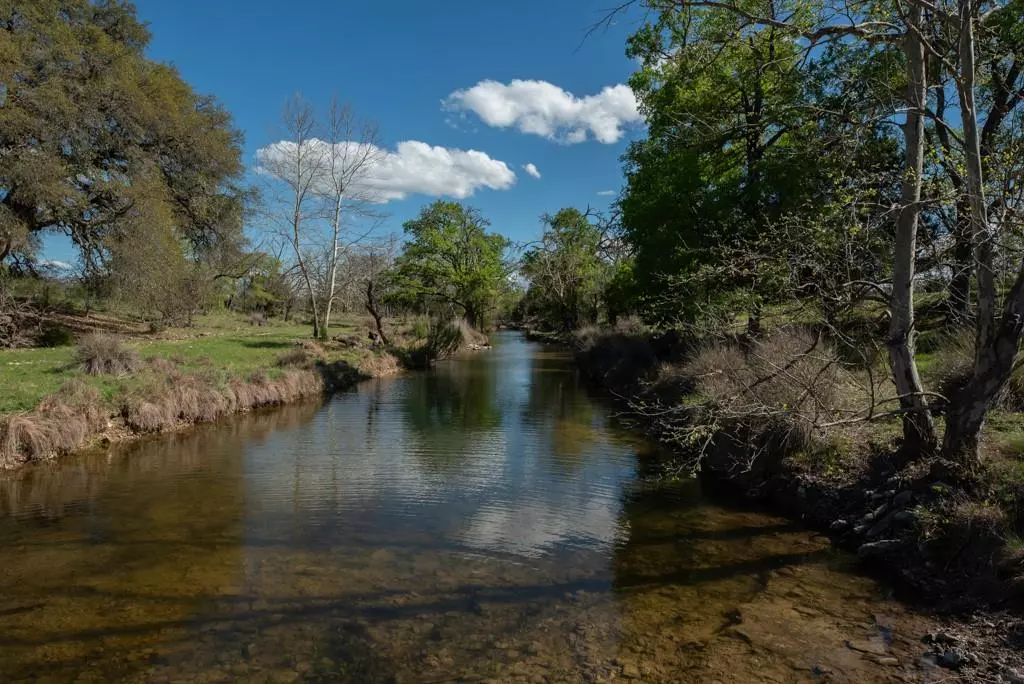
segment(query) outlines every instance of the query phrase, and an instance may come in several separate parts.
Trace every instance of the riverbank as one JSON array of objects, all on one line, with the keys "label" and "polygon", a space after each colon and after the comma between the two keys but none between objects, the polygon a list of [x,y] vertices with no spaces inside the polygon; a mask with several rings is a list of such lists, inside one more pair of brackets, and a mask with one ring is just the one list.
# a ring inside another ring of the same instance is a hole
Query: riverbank
[{"label": "riverbank", "polygon": [[230,414],[290,403],[346,389],[362,379],[397,372],[401,366],[398,357],[368,339],[360,320],[341,320],[334,339],[320,343],[308,340],[308,328],[280,323],[252,325],[243,318],[224,315],[201,321],[193,328],[152,335],[135,329],[115,336],[100,326],[85,333],[77,348],[69,346],[0,351],[0,383],[6,388],[0,406],[0,470],[64,456],[94,444],[117,442],[145,435],[174,431],[193,424],[214,421]]},{"label": "riverbank", "polygon": [[1024,469],[1018,457],[1019,416],[1007,410],[995,415],[985,443],[985,467],[970,474],[936,458],[910,463],[898,450],[898,420],[843,420],[844,410],[864,388],[841,365],[821,339],[800,328],[779,330],[754,344],[738,339],[714,344],[675,332],[653,333],[638,329],[586,330],[563,341],[573,346],[579,366],[592,382],[613,395],[623,408],[622,418],[666,446],[668,455],[649,465],[663,477],[685,477],[697,473],[711,488],[765,505],[829,536],[836,545],[856,552],[863,565],[895,586],[903,598],[948,622],[946,629],[921,648],[933,663],[984,681],[1024,681],[1005,678],[1023,667],[1024,624],[1016,610],[1024,583],[1021,572],[1022,546],[1018,532]]}]

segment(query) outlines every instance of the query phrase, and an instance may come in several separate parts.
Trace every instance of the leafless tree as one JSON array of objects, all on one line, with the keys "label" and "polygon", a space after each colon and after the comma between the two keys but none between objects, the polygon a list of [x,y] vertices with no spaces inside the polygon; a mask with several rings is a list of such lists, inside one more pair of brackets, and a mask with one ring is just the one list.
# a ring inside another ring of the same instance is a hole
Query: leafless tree
[{"label": "leafless tree", "polygon": [[326,277],[323,318],[319,331],[321,337],[327,337],[332,313],[337,297],[339,265],[346,251],[372,232],[372,228],[361,232],[346,227],[344,223],[347,217],[371,217],[375,214],[371,209],[375,196],[370,183],[375,168],[384,157],[385,153],[379,144],[378,130],[373,122],[357,120],[351,107],[334,99],[330,106],[327,123],[327,150],[322,179],[315,190],[324,203],[325,214],[329,224],[329,240],[326,251]]},{"label": "leafless tree", "polygon": [[290,246],[307,295],[313,318],[313,331],[315,338],[320,336],[321,317],[310,257],[310,232],[321,211],[317,190],[327,166],[327,148],[315,136],[317,124],[313,108],[299,95],[295,95],[286,103],[282,115],[282,123],[285,139],[262,151],[259,170],[275,184],[274,191],[283,188],[285,195],[273,203],[269,213],[275,229]]}]

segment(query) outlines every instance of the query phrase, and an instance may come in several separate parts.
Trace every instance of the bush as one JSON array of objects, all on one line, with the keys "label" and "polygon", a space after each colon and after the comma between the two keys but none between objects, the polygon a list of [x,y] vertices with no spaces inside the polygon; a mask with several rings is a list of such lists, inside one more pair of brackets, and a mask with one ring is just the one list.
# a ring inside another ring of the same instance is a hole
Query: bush
[{"label": "bush", "polygon": [[424,340],[428,337],[430,330],[429,321],[421,318],[416,320],[413,325],[411,331],[412,337],[417,340]]},{"label": "bush", "polygon": [[58,324],[51,322],[44,322],[41,327],[37,340],[37,344],[42,347],[52,347],[69,346],[74,343],[74,336],[71,330]]},{"label": "bush", "polygon": [[87,374],[92,375],[103,375],[107,374],[120,375],[136,371],[141,365],[139,355],[135,350],[123,347],[116,337],[102,333],[91,333],[81,337],[74,358],[74,364]]},{"label": "bush", "polygon": [[727,342],[707,346],[683,365],[681,375],[690,377],[697,392],[706,398],[719,421],[750,442],[784,453],[808,449],[815,431],[867,408],[868,397],[831,346],[821,338],[801,328],[785,328],[743,350],[739,344]]}]

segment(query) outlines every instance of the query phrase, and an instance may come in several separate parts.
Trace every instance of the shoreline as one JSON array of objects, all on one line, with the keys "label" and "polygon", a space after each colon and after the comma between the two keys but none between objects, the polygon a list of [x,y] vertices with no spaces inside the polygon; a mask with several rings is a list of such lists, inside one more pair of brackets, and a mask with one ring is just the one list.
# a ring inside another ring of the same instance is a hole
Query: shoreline
[{"label": "shoreline", "polygon": [[194,374],[186,374],[173,368],[161,369],[157,376],[158,389],[141,394],[127,392],[104,401],[95,389],[73,380],[56,393],[48,396],[34,409],[0,416],[0,474],[11,473],[32,465],[72,458],[79,452],[181,431],[196,425],[213,423],[226,417],[333,395],[350,389],[364,380],[395,374],[402,371],[398,358],[385,352],[355,366],[344,360],[328,361],[320,359],[293,367],[262,367],[246,376],[236,375],[217,381]]}]

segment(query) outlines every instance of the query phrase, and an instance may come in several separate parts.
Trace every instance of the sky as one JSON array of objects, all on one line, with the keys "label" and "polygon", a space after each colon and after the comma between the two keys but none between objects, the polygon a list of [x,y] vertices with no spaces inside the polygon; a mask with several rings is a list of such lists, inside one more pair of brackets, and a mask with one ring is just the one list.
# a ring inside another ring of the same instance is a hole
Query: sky
[{"label": "sky", "polygon": [[[438,3],[367,0],[136,0],[137,10],[153,36],[148,52],[152,59],[173,64],[197,92],[215,95],[233,115],[236,126],[245,133],[245,162],[255,170],[260,149],[267,155],[282,138],[280,115],[286,100],[297,92],[323,113],[333,96],[351,105],[357,116],[377,122],[386,158],[375,175],[386,218],[378,229],[380,235],[401,231],[401,224],[438,196],[462,200],[480,210],[495,230],[519,242],[534,239],[541,233],[540,215],[567,206],[606,208],[622,185],[620,155],[642,132],[634,98],[625,83],[637,65],[624,55],[627,36],[638,28],[637,15],[619,17],[612,26],[587,34],[615,3],[611,0],[448,0]],[[56,237],[45,242],[44,258],[70,260],[71,247]]]}]

